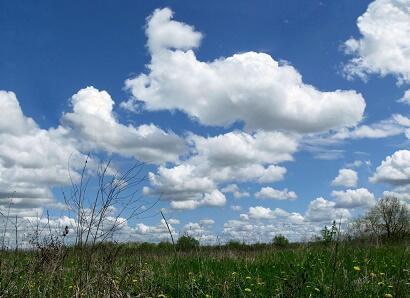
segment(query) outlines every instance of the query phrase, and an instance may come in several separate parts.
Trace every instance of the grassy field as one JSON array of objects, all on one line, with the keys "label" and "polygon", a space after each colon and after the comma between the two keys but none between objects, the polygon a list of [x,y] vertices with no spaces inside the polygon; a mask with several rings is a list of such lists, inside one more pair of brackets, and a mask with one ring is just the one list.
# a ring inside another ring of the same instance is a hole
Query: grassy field
[{"label": "grassy field", "polygon": [[1,252],[0,277],[0,297],[7,297],[140,297],[410,297],[410,252],[405,244],[381,247],[341,244],[335,253],[335,246],[312,245],[294,246],[290,248],[279,249],[269,246],[229,249],[225,247],[202,248],[187,252],[175,252],[171,249],[138,247],[134,245],[107,245],[82,250],[49,248],[41,252]]}]

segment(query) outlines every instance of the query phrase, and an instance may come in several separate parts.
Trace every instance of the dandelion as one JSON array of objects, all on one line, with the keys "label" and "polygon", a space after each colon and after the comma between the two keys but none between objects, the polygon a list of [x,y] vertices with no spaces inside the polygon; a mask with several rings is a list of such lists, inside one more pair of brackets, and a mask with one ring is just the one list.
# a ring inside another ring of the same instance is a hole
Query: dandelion
[{"label": "dandelion", "polygon": [[393,295],[388,293],[383,296],[386,298],[393,298]]},{"label": "dandelion", "polygon": [[355,266],[353,267],[355,271],[359,271],[362,269],[358,266]]},{"label": "dandelion", "polygon": [[251,289],[249,288],[245,288],[244,291],[248,293],[252,292],[251,291]]}]

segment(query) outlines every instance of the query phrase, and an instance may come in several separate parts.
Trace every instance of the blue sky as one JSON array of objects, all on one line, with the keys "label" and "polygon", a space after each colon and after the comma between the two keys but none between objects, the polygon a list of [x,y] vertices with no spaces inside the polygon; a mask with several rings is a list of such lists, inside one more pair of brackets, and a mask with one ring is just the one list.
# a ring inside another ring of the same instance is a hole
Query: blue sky
[{"label": "blue sky", "polygon": [[[16,192],[12,211],[22,217],[39,216],[49,209],[56,221],[65,214],[59,189],[67,186],[67,161],[71,155],[80,158],[90,151],[95,158],[112,158],[114,167],[121,169],[137,160],[148,162],[146,172],[149,177],[142,195],[147,202],[161,196],[161,204],[146,218],[129,220],[122,239],[155,241],[167,237],[157,211],[162,207],[170,219],[176,234],[190,233],[206,242],[216,241],[216,237],[254,241],[271,239],[275,234],[282,233],[294,240],[310,237],[335,219],[349,220],[365,212],[383,195],[394,194],[410,204],[410,121],[409,117],[410,91],[410,2],[405,0],[365,1],[226,1],[222,2],[164,1],[57,1],[3,1],[0,5],[0,123],[0,185],[4,193],[0,193],[0,210],[6,208],[11,193]],[[80,167],[73,164],[72,172],[78,172]]]}]

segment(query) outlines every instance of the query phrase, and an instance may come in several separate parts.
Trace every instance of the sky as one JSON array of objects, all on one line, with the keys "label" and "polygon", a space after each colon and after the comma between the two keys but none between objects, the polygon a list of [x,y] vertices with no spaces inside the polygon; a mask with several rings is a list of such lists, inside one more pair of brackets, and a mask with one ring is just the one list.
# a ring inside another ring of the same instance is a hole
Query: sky
[{"label": "sky", "polygon": [[[159,210],[164,212],[175,235],[189,234],[206,243],[234,240],[251,242],[270,241],[276,234],[283,234],[293,241],[308,239],[335,220],[347,223],[368,211],[381,198],[392,194],[410,205],[410,0],[338,1],[169,1],[43,1],[1,1],[0,6],[0,212],[20,217],[21,238],[30,233],[30,221],[43,219],[48,213],[55,228],[75,225],[75,216],[65,207],[61,189],[69,192],[71,180],[78,182],[86,156],[90,155],[89,175],[94,175],[99,162],[111,161],[109,175],[115,178],[135,163],[144,162],[141,174],[147,178],[137,189],[142,208],[148,209],[141,216],[128,218],[131,209],[120,215],[127,219],[116,236],[118,241],[155,241],[170,240]],[[113,208],[111,217],[119,216],[119,209]],[[92,183],[88,195],[92,196]]]}]

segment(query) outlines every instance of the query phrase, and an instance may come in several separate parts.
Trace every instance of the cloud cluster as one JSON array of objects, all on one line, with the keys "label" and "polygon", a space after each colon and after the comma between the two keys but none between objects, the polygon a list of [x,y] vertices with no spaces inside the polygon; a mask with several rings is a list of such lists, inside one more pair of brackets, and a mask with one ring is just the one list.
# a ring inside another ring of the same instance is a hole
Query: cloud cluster
[{"label": "cloud cluster", "polygon": [[[287,171],[276,163],[292,160],[292,155],[297,149],[297,142],[290,136],[277,132],[265,132],[259,131],[253,134],[235,131],[213,137],[206,137],[191,135],[188,141],[191,146],[191,154],[189,158],[171,167],[159,166],[157,173],[150,172],[149,176],[152,188],[146,188],[144,193],[159,195],[171,201],[171,207],[178,209],[193,209],[202,205],[219,206],[224,205],[226,201],[225,195],[219,190],[220,185],[234,181],[264,183],[282,180]],[[223,192],[232,192],[238,196],[246,196],[232,185],[230,187],[224,186]]]},{"label": "cloud cluster", "polygon": [[[42,207],[47,208],[63,208],[54,199],[52,192],[53,187],[68,185],[79,178],[79,170],[83,167],[86,156],[81,152],[96,151],[105,151],[127,157],[133,157],[139,160],[160,164],[169,161],[175,161],[185,151],[185,141],[171,132],[166,132],[152,124],[136,127],[119,123],[113,113],[113,101],[107,92],[98,90],[92,87],[86,87],[71,97],[72,111],[63,114],[60,125],[56,128],[42,129],[36,124],[34,120],[24,115],[17,98],[13,92],[0,91],[0,208],[4,208],[10,204],[10,209],[16,213],[37,216]],[[89,162],[91,168],[94,162],[91,158]]]},{"label": "cloud cluster", "polygon": [[366,79],[368,74],[377,74],[384,76],[391,74],[397,77],[400,82],[410,82],[410,3],[406,0],[376,0],[369,5],[367,11],[357,19],[357,27],[362,35],[360,39],[351,38],[345,42],[345,49],[346,53],[354,56],[345,67],[346,74],[350,77],[357,76]]},{"label": "cloud cluster", "polygon": [[[148,20],[146,32],[151,60],[148,74],[142,74],[126,81],[126,86],[134,96],[125,106],[131,107],[133,103],[143,102],[145,109],[150,111],[161,110],[181,110],[201,123],[207,125],[228,126],[238,121],[243,122],[249,130],[263,129],[268,130],[284,129],[299,132],[315,132],[356,125],[362,118],[366,102],[361,95],[352,90],[346,91],[338,90],[330,92],[323,92],[310,85],[303,83],[301,75],[295,68],[285,63],[280,63],[267,54],[252,52],[237,54],[227,58],[220,58],[210,62],[199,61],[192,49],[199,46],[202,35],[186,24],[172,20],[173,12],[167,8],[155,10]],[[174,29],[175,33],[169,34]]]},{"label": "cloud cluster", "polygon": [[351,217],[349,210],[345,208],[339,208],[336,202],[329,201],[321,197],[313,200],[309,203],[308,208],[305,215],[305,219],[311,222],[330,222],[334,220],[338,221],[341,220],[345,221]]},{"label": "cloud cluster", "polygon": [[338,206],[335,202],[327,200],[323,198],[318,198],[310,202],[308,209],[303,215],[296,212],[289,212],[279,208],[273,209],[260,206],[250,207],[247,213],[241,214],[239,219],[232,219],[227,221],[224,225],[223,236],[229,239],[233,239],[249,243],[262,242],[270,242],[275,235],[282,234],[292,241],[299,241],[308,240],[318,235],[325,225],[330,225],[335,220],[340,221],[344,224],[351,216],[349,210]]}]

